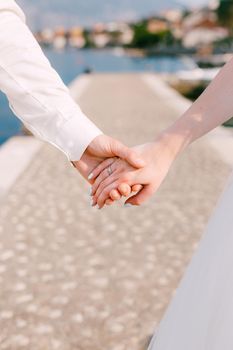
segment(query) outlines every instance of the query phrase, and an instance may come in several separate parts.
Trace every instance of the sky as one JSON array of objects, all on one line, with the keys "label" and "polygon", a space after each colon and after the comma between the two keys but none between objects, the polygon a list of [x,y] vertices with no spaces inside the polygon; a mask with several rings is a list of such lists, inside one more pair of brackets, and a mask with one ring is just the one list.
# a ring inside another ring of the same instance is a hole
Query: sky
[{"label": "sky", "polygon": [[16,0],[22,7],[26,13],[29,25],[35,30],[47,27],[53,27],[61,24],[67,27],[78,24],[87,27],[97,22],[102,21],[107,22],[117,20],[134,20],[141,17],[155,13],[163,9],[187,6],[199,6],[208,3],[208,0],[159,0],[93,0]]}]

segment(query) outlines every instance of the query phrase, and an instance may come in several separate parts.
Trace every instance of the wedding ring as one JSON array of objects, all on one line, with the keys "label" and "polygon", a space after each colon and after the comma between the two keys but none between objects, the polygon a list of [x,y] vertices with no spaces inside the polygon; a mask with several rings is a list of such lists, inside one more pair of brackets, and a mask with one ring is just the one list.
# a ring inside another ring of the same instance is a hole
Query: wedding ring
[{"label": "wedding ring", "polygon": [[111,166],[111,164],[107,169],[108,175],[111,176],[113,172]]}]

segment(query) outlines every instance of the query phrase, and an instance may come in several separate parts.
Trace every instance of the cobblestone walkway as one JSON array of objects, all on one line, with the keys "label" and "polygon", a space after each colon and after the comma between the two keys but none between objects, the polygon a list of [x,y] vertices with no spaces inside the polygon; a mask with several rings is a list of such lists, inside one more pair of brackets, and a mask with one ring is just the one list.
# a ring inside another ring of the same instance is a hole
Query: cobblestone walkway
[{"label": "cobblestone walkway", "polygon": [[[212,150],[205,139],[194,145],[179,159],[159,193],[147,204],[140,208],[123,208],[118,206],[99,211],[90,208],[88,194],[88,187],[60,153],[46,145],[17,182],[0,209],[0,349],[15,350],[23,349],[30,350],[144,350],[149,337],[158,324],[170,299],[197,244],[230,170],[227,166]],[[161,100],[145,83],[139,75],[93,75],[90,85],[80,101],[83,108],[105,132],[117,137],[130,144],[140,143],[149,140],[178,116],[170,105]]]}]

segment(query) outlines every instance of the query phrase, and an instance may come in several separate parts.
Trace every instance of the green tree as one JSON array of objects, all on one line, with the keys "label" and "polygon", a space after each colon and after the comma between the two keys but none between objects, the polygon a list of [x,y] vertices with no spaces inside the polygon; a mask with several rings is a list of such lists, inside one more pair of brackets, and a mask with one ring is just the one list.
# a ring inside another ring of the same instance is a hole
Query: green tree
[{"label": "green tree", "polygon": [[147,27],[147,23],[143,22],[135,25],[134,25],[133,29],[134,31],[134,35],[131,46],[139,48],[145,48],[157,46],[159,44],[169,45],[173,43],[174,39],[170,30],[167,30],[156,33],[152,33],[148,32]]},{"label": "green tree", "polygon": [[233,33],[233,0],[221,0],[217,9],[217,13],[219,21],[222,25],[230,29],[232,35]]},{"label": "green tree", "polygon": [[82,35],[84,35],[85,43],[85,48],[94,48],[95,46],[92,40],[91,41],[91,36],[89,31],[88,30],[84,30],[84,34]]}]

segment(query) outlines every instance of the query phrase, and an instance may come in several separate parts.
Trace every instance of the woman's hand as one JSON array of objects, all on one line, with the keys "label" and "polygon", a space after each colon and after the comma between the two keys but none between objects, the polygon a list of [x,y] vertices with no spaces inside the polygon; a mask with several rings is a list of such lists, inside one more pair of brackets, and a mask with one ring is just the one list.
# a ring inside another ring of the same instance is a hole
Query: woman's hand
[{"label": "woman's hand", "polygon": [[94,183],[92,189],[93,205],[97,204],[99,208],[102,208],[110,196],[111,199],[115,191],[123,186],[129,186],[129,189],[135,185],[134,190],[139,190],[139,192],[127,200],[125,204],[136,205],[140,205],[152,196],[159,188],[166,176],[169,170],[171,165],[177,156],[177,152],[174,152],[171,141],[168,136],[163,134],[154,142],[145,144],[140,146],[134,147],[134,150],[138,152],[144,160],[146,164],[142,169],[135,169],[122,159],[114,159],[103,162],[93,172],[93,177]]}]

